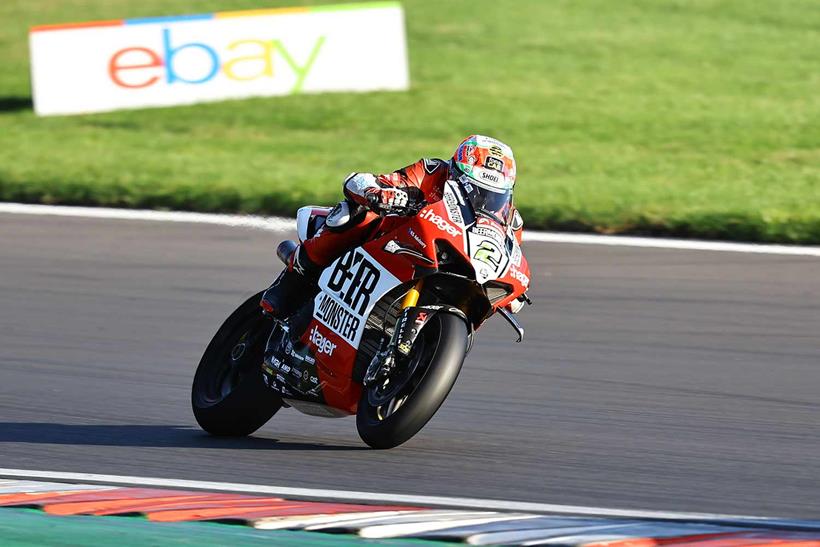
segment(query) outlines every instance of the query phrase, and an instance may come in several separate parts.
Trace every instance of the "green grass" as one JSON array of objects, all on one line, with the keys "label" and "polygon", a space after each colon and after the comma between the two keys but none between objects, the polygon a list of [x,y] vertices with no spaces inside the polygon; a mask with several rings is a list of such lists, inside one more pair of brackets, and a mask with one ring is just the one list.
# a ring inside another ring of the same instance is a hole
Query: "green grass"
[{"label": "green grass", "polygon": [[304,202],[331,203],[340,198],[340,181],[350,170],[388,171],[426,156],[447,156],[462,137],[474,132],[493,134],[513,146],[520,167],[516,199],[529,227],[620,233],[643,233],[726,239],[804,243],[820,243],[820,11],[815,0],[653,0],[446,0],[406,0],[413,90],[405,93],[303,95],[74,117],[36,118],[28,105],[27,26],[44,23],[317,3],[294,0],[143,0],[7,0],[0,5],[0,102],[7,107],[0,114],[0,200],[292,214]]}]

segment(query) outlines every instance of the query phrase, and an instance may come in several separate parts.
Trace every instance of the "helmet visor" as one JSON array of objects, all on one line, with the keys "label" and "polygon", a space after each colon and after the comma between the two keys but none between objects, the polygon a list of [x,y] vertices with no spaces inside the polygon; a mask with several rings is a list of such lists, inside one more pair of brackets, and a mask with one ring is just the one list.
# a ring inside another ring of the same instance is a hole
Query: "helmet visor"
[{"label": "helmet visor", "polygon": [[457,180],[460,184],[467,198],[471,203],[475,211],[484,213],[489,215],[505,226],[512,203],[513,192],[511,188],[505,189],[492,189],[477,185],[475,180],[465,174],[460,174]]}]

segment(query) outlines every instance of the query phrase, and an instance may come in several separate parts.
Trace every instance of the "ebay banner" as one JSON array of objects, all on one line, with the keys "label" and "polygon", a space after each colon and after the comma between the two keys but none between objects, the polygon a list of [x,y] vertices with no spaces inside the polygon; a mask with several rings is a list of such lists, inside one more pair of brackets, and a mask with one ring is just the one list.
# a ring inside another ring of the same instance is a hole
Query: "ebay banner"
[{"label": "ebay banner", "polygon": [[334,91],[406,90],[409,82],[403,11],[397,2],[372,3],[242,11],[170,17],[158,17],[43,26],[30,29],[31,66],[34,107],[38,115],[73,114],[192,103],[239,98]]}]

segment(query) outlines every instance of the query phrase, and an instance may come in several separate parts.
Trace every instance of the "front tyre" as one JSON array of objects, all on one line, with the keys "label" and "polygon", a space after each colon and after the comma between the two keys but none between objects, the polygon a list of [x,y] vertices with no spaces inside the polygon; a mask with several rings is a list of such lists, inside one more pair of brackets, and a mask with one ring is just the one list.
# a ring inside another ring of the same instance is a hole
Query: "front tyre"
[{"label": "front tyre", "polygon": [[410,353],[402,364],[402,369],[411,371],[409,377],[403,378],[392,373],[387,381],[369,386],[363,390],[357,413],[357,429],[362,440],[371,447],[380,449],[396,447],[413,437],[432,417],[448,395],[457,378],[467,351],[468,341],[467,325],[463,319],[451,313],[439,312],[425,324]]},{"label": "front tyre", "polygon": [[262,292],[250,298],[231,314],[217,332],[205,351],[196,372],[192,388],[192,406],[195,417],[202,429],[215,436],[246,436],[260,428],[278,411],[282,404],[281,399],[263,384],[261,366],[268,337],[273,327],[272,320],[263,314],[259,304]]}]

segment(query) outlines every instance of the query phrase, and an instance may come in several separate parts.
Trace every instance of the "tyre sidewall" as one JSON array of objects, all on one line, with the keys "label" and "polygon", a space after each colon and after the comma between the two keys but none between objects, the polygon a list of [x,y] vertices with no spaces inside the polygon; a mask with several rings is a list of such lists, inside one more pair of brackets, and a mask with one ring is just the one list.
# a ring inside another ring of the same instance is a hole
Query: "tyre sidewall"
[{"label": "tyre sidewall", "polygon": [[468,339],[467,327],[463,319],[451,313],[439,312],[430,322],[438,320],[440,326],[438,347],[421,381],[407,401],[393,414],[383,421],[374,420],[368,415],[371,408],[367,396],[367,389],[364,389],[357,414],[357,428],[362,439],[373,448],[391,448],[403,443],[412,437],[430,420],[449,394],[458,376],[466,354]]},{"label": "tyre sidewall", "polygon": [[201,427],[210,434],[221,436],[244,436],[254,432],[263,425],[278,411],[282,404],[280,397],[264,385],[262,378],[261,363],[258,373],[252,371],[244,375],[239,385],[221,401],[210,405],[202,405],[196,394],[198,382],[205,381],[203,376],[210,372],[209,359],[217,359],[237,327],[254,315],[262,313],[259,303],[262,293],[260,292],[247,300],[227,318],[207,347],[197,369],[192,388],[191,399],[194,416]]}]

